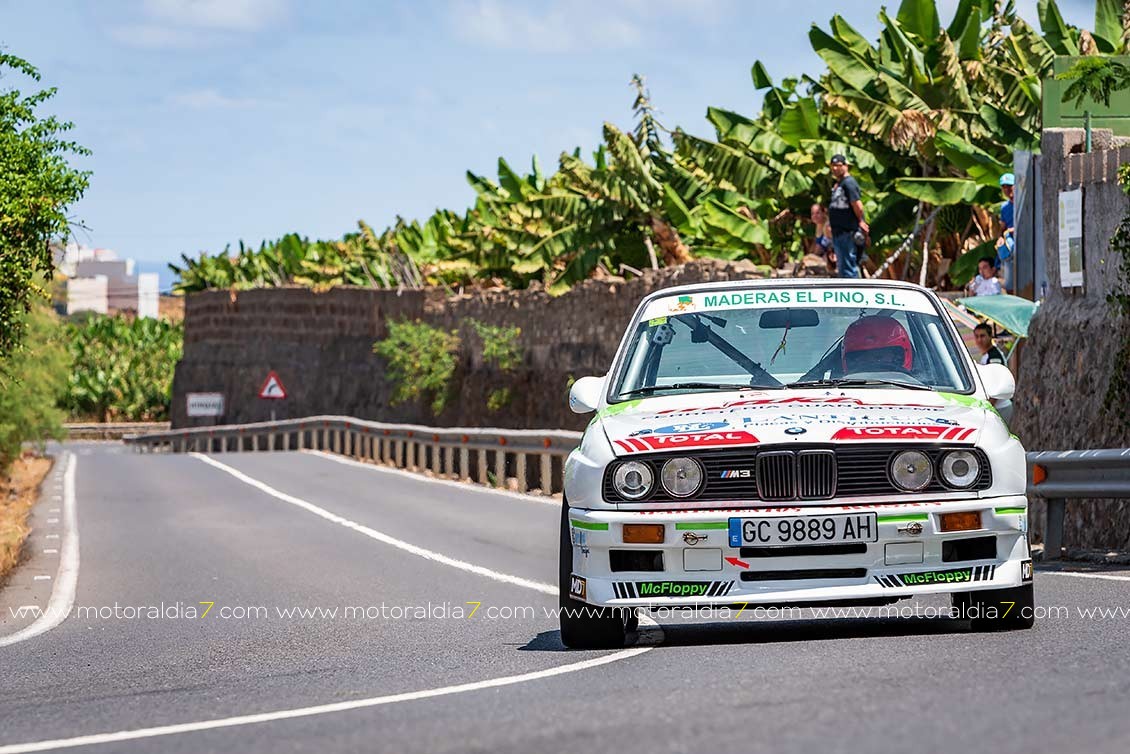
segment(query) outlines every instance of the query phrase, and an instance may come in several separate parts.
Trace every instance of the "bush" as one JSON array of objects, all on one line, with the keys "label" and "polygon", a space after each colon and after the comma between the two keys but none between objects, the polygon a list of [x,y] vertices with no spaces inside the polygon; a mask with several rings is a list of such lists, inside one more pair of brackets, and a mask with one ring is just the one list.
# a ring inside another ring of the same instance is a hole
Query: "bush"
[{"label": "bush", "polygon": [[105,421],[160,421],[168,419],[173,373],[183,349],[183,325],[163,320],[96,315],[67,325],[67,332],[73,365],[62,404],[73,417]]},{"label": "bush", "polygon": [[385,359],[388,365],[387,372],[394,386],[393,405],[417,399],[431,398],[430,408],[435,415],[441,413],[450,395],[451,383],[456,367],[460,341],[456,333],[444,331],[418,321],[388,322],[388,336],[374,344],[372,351]]},{"label": "bush", "polygon": [[65,390],[69,358],[62,340],[63,330],[53,312],[44,304],[37,304],[24,316],[20,326],[25,334],[24,344],[0,364],[0,473],[5,472],[13,460],[18,459],[24,442],[40,442],[50,439],[61,439],[63,415],[56,405]]}]

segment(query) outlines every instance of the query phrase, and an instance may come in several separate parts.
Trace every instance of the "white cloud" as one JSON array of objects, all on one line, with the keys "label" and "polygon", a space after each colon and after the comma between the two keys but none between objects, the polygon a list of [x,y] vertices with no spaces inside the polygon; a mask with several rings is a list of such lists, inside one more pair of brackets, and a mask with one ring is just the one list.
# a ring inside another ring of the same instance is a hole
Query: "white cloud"
[{"label": "white cloud", "polygon": [[127,45],[148,48],[181,48],[199,46],[220,39],[230,39],[231,35],[251,33],[265,28],[285,18],[288,12],[288,0],[144,0],[142,5],[143,19],[113,27],[108,31],[113,38]]},{"label": "white cloud", "polygon": [[144,7],[147,14],[156,21],[162,21],[172,25],[238,31],[252,31],[262,28],[286,15],[286,3],[282,0],[145,0]]},{"label": "white cloud", "polygon": [[610,47],[634,47],[641,42],[640,29],[612,13],[595,14],[589,2],[555,2],[544,10],[536,10],[523,3],[510,0],[461,0],[454,5],[450,18],[458,34],[467,40],[487,47],[557,53],[568,52],[593,46]]},{"label": "white cloud", "polygon": [[173,105],[195,109],[236,109],[254,107],[263,103],[259,100],[248,98],[239,98],[227,96],[212,88],[190,91],[170,96],[167,101]]}]

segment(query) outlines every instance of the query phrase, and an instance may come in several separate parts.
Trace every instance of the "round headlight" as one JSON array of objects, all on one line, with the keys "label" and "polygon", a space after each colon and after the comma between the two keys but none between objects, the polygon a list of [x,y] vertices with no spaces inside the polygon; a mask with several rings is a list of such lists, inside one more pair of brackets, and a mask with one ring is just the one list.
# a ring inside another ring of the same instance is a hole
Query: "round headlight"
[{"label": "round headlight", "polygon": [[697,492],[702,486],[704,475],[701,465],[696,461],[690,458],[681,457],[671,459],[665,462],[661,471],[661,482],[664,489],[674,497],[687,497]]},{"label": "round headlight", "polygon": [[618,494],[628,499],[636,500],[645,497],[651,490],[653,482],[653,473],[648,465],[635,461],[628,461],[620,464],[615,470],[613,477],[613,485]]},{"label": "round headlight", "polygon": [[974,453],[964,450],[947,452],[943,457],[940,466],[940,473],[944,482],[952,487],[965,488],[972,486],[978,477],[980,470],[979,461]]},{"label": "round headlight", "polygon": [[915,491],[923,489],[930,483],[932,476],[932,465],[929,458],[924,453],[914,450],[899,452],[894,458],[891,464],[890,471],[892,479],[897,486],[907,491]]}]

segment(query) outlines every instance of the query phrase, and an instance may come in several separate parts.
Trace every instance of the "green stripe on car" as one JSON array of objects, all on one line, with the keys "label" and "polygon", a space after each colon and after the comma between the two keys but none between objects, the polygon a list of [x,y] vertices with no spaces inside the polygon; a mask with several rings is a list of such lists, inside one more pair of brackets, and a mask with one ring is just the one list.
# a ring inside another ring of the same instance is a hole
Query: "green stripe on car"
[{"label": "green stripe on car", "polygon": [[587,530],[598,531],[605,531],[609,529],[609,523],[594,523],[575,520],[571,520],[571,523],[574,527]]},{"label": "green stripe on car", "polygon": [[924,521],[928,520],[929,516],[928,514],[909,514],[905,515],[878,516],[878,522],[881,523],[901,522],[920,521]]},{"label": "green stripe on car", "polygon": [[1025,514],[1028,510],[1024,507],[1002,507],[1000,508],[994,508],[996,514]]},{"label": "green stripe on car", "polygon": [[728,522],[689,522],[685,523],[676,523],[675,530],[721,530],[728,529]]}]

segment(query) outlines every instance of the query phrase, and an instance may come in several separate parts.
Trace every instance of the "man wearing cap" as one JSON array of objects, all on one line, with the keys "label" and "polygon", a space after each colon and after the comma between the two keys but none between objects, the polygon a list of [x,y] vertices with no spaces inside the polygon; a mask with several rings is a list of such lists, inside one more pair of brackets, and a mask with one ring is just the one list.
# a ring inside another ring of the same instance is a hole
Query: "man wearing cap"
[{"label": "man wearing cap", "polygon": [[828,219],[837,260],[837,273],[839,277],[860,278],[860,261],[869,231],[869,227],[865,220],[859,185],[849,173],[849,165],[844,155],[836,154],[830,159],[830,169],[835,180],[828,208]]},{"label": "man wearing cap", "polygon": [[996,245],[997,255],[996,266],[999,270],[1006,289],[1012,285],[1011,275],[1012,261],[1015,250],[1014,203],[1013,205],[1015,177],[1014,173],[1005,173],[999,180],[1000,185],[1005,201],[1001,206],[1000,217],[1004,230]]}]

